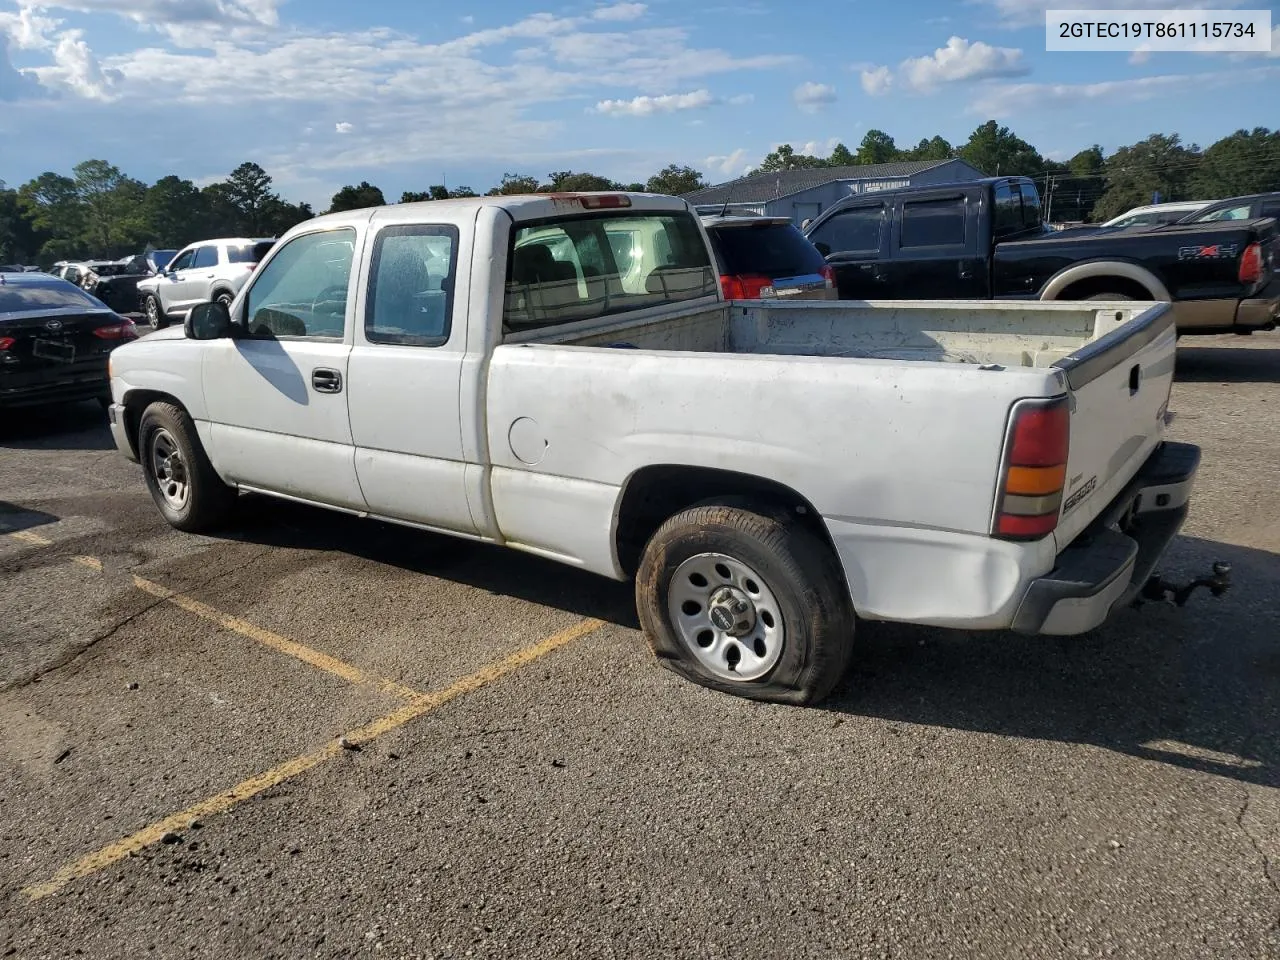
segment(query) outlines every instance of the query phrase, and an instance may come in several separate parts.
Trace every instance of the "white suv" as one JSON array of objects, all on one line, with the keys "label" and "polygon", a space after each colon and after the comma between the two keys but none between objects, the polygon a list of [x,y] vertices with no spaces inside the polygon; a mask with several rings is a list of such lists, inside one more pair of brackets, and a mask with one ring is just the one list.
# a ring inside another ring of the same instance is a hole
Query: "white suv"
[{"label": "white suv", "polygon": [[261,260],[275,244],[275,239],[230,238],[201,241],[186,247],[175,256],[163,272],[138,284],[139,301],[149,323],[157,329],[165,327],[175,318],[180,319],[196,304],[218,300],[229,306]]}]

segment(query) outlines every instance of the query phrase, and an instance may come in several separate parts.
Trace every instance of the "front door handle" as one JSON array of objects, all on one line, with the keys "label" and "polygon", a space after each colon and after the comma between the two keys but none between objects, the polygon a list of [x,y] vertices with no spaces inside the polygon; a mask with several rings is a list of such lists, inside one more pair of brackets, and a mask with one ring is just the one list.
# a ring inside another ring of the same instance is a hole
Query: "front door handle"
[{"label": "front door handle", "polygon": [[335,394],[342,391],[342,377],[339,371],[328,368],[315,368],[312,373],[312,384],[317,393]]}]

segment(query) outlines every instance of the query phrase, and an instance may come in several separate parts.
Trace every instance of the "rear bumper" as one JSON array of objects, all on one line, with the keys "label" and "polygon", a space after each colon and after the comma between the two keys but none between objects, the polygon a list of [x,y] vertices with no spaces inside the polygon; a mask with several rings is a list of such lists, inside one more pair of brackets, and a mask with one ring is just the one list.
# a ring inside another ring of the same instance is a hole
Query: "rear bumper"
[{"label": "rear bumper", "polygon": [[1178,333],[1191,334],[1199,333],[1204,334],[1228,333],[1240,330],[1253,330],[1270,328],[1280,322],[1280,298],[1259,298],[1239,300],[1232,298],[1178,301],[1172,305]]},{"label": "rear bumper", "polygon": [[110,388],[104,369],[101,375],[62,379],[53,379],[43,382],[29,383],[19,387],[6,387],[0,378],[0,408],[9,408],[80,401],[94,399],[106,399],[110,397]]},{"label": "rear bumper", "polygon": [[1126,488],[1072,544],[1059,554],[1053,571],[1030,582],[1014,617],[1012,629],[1023,634],[1075,635],[1096,628],[1136,597],[1187,516],[1189,499],[1200,460],[1200,449],[1193,445],[1168,442],[1156,451]]}]

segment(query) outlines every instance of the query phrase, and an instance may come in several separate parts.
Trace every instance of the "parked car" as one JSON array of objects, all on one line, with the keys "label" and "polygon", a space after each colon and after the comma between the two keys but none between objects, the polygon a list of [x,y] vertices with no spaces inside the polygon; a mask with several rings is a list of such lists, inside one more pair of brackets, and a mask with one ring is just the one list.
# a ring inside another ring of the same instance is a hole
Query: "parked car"
[{"label": "parked car", "polygon": [[1232,198],[1215,202],[1198,211],[1188,215],[1178,221],[1182,224],[1193,224],[1226,221],[1248,221],[1263,218],[1280,218],[1280,191]]},{"label": "parked car", "polygon": [[1181,202],[1167,202],[1136,207],[1102,224],[1105,227],[1118,227],[1151,226],[1176,222],[1180,219],[1198,211],[1209,205],[1210,201],[1185,201]]},{"label": "parked car", "polygon": [[0,273],[19,273],[24,272],[24,267],[17,265],[0,265]]},{"label": "parked car", "polygon": [[1006,177],[889,191],[846,198],[818,217],[805,232],[834,268],[840,299],[1001,298],[1052,300],[1112,300],[1171,301],[1179,334],[1247,333],[1275,327],[1280,316],[1280,291],[1274,281],[1280,261],[1280,229],[1273,219],[1169,225],[1131,232],[1092,227],[1061,231],[1045,229],[1036,185],[1028,178]]},{"label": "parked car", "polygon": [[93,399],[109,405],[108,357],[113,349],[137,337],[135,325],[74,284],[46,274],[26,272],[0,275],[0,407]]},{"label": "parked car", "polygon": [[231,517],[238,491],[253,491],[525,551],[618,580],[634,579],[641,624],[657,656],[684,676],[718,690],[766,700],[813,703],[833,688],[850,659],[857,617],[967,629],[1073,634],[1094,628],[1138,593],[1185,516],[1199,449],[1164,441],[1176,337],[1168,304],[846,303],[831,301],[726,301],[699,218],[683,200],[649,194],[583,194],[482,197],[323,215],[289,230],[233,301],[196,305],[182,324],[129,345],[113,355],[111,429],[120,452],[138,462],[160,514],[180,530],[210,530]]},{"label": "parked car", "polygon": [[725,297],[730,300],[771,298],[820,299],[836,299],[832,270],[814,246],[788,218],[715,214],[700,217],[710,241]]},{"label": "parked car", "polygon": [[166,327],[176,317],[182,317],[194,304],[219,300],[228,305],[245,283],[257,265],[275,243],[275,239],[255,239],[234,238],[202,241],[190,245],[175,255],[159,274],[138,283],[142,311],[151,325],[158,329]]}]

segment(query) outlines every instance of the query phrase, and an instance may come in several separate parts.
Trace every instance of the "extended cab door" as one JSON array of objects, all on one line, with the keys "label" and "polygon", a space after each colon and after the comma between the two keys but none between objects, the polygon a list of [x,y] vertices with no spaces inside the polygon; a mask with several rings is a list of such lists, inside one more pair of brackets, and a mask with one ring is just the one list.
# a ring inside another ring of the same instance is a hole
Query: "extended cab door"
[{"label": "extended cab door", "polygon": [[351,283],[357,234],[352,227],[337,227],[301,234],[277,249],[233,305],[236,336],[205,343],[203,378],[214,462],[228,482],[342,508],[363,510],[365,505],[356,477],[350,424],[347,408]]},{"label": "extended cab door", "polygon": [[473,534],[478,531],[468,504],[460,408],[460,381],[467,344],[467,290],[457,288],[458,264],[471,262],[471,230],[462,235],[457,226],[447,223],[378,225],[375,218],[370,239],[369,273],[350,361],[349,406],[357,475],[370,513],[456,533]]},{"label": "extended cab door", "polygon": [[884,197],[853,203],[833,214],[814,229],[809,238],[823,255],[833,270],[839,298],[843,300],[883,298],[888,295],[882,253],[885,238],[888,232],[885,228],[887,207]]},{"label": "extended cab door", "polygon": [[988,295],[987,257],[980,245],[980,203],[977,193],[954,188],[900,195],[895,199],[892,220],[891,255],[887,265],[888,277],[886,297],[893,299],[981,299]]}]

